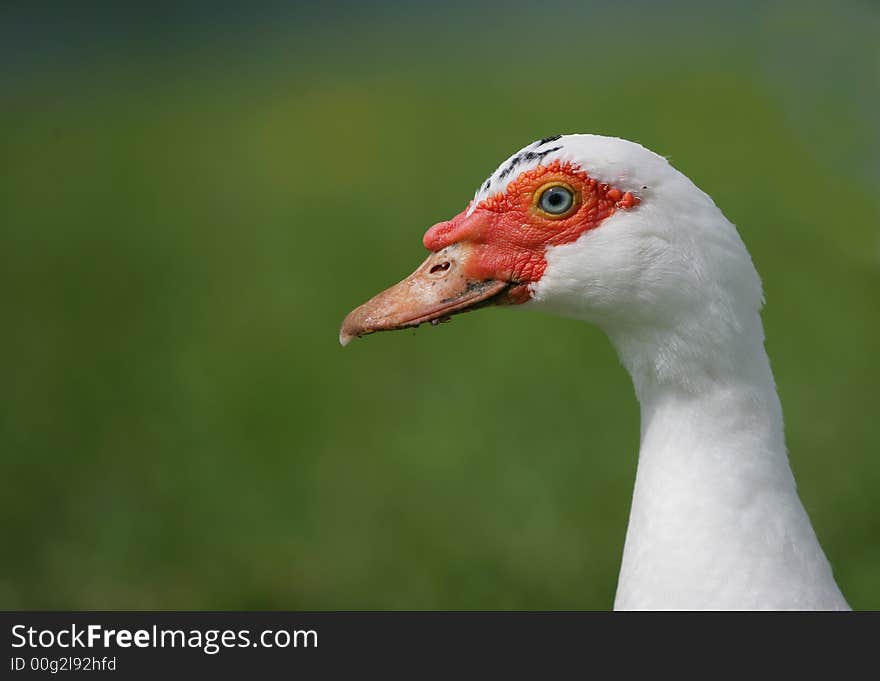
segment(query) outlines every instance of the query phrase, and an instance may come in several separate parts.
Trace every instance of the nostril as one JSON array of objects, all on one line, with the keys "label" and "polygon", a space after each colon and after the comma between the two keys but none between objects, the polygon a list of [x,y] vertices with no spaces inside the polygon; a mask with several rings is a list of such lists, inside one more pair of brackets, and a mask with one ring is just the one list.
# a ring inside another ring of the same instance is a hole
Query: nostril
[{"label": "nostril", "polygon": [[430,274],[434,274],[440,272],[448,270],[452,264],[448,261],[432,266],[429,271]]}]

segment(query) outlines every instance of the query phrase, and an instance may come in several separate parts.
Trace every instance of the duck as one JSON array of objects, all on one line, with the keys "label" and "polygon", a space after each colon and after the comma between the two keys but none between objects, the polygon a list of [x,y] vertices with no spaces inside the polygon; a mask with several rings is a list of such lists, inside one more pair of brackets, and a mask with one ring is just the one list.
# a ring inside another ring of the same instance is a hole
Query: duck
[{"label": "duck", "polygon": [[594,134],[566,134],[536,140],[506,159],[481,185],[462,212],[429,228],[422,239],[429,256],[412,274],[352,310],[343,320],[339,337],[341,345],[372,333],[443,323],[455,315],[496,305],[532,309],[593,324],[605,332],[630,376],[641,415],[637,469],[613,609],[618,610],[849,610],[799,495],[786,448],[782,410],[766,349],[761,313],[764,302],[761,280],[739,232],[708,195],[662,156],[633,141]]}]

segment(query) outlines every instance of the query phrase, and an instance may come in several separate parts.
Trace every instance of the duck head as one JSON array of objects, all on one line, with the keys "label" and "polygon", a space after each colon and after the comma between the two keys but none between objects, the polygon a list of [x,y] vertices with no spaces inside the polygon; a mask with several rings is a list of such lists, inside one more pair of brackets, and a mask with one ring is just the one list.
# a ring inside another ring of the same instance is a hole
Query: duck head
[{"label": "duck head", "polygon": [[371,333],[445,321],[453,315],[492,305],[514,305],[539,309],[600,324],[611,336],[639,335],[643,329],[668,328],[711,308],[718,324],[736,324],[734,307],[744,304],[756,313],[761,301],[760,282],[738,233],[710,198],[660,156],[638,144],[621,139],[594,135],[552,136],[530,144],[503,162],[479,188],[463,212],[430,228],[422,239],[430,255],[412,274],[353,310],[344,320],[340,333],[341,344]]}]

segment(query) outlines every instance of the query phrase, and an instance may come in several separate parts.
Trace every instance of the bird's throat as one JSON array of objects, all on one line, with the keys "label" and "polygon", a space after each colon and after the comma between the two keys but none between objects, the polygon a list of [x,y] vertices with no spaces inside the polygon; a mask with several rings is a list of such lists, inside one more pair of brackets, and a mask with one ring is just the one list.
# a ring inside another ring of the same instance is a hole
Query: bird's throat
[{"label": "bird's throat", "polygon": [[[796,490],[785,447],[781,409],[763,342],[759,319],[756,328],[748,329],[726,351],[735,355],[733,363],[692,355],[678,357],[685,366],[657,366],[644,356],[634,357],[626,353],[652,353],[636,341],[612,337],[625,365],[630,369],[641,409],[641,440],[638,467],[615,606],[620,609],[847,609]],[[671,362],[676,355],[667,353],[664,361]],[[728,364],[738,371],[726,372]]]}]

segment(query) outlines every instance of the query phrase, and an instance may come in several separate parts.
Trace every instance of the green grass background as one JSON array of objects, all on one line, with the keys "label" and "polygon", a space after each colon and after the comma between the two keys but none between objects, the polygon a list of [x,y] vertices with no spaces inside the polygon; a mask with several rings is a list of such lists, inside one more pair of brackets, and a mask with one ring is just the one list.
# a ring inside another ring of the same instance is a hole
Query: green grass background
[{"label": "green grass background", "polygon": [[880,276],[877,5],[762,2],[722,11],[701,5],[561,3],[521,9],[506,5],[383,2],[212,15],[209,9],[134,29],[115,23],[97,37],[84,20],[42,42],[27,39],[52,22],[6,22],[7,35],[22,33],[20,50],[7,49],[0,112],[0,547],[0,608],[303,608],[609,608],[612,602],[636,463],[639,415],[627,376],[600,331],[573,321],[499,309],[465,316],[444,327],[372,337],[342,351],[335,338],[347,310],[412,270],[422,259],[421,233],[464,207],[481,180],[506,156],[533,139],[558,132],[597,132],[635,139],[671,158],[737,222],[765,283],[767,343],[784,406],[789,449],[802,497],[845,593],[856,608],[880,608],[880,544],[878,419]]}]

